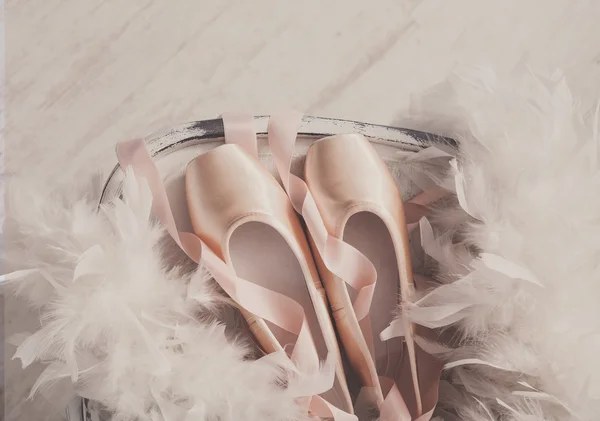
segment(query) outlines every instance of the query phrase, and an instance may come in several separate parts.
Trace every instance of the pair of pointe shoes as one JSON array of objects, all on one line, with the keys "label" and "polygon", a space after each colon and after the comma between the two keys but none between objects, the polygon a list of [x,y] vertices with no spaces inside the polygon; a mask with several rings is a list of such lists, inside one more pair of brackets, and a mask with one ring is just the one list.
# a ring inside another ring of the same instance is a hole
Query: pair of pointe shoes
[{"label": "pair of pointe shoes", "polygon": [[[328,270],[280,184],[257,160],[238,145],[227,144],[211,150],[191,161],[186,170],[186,193],[189,212],[196,235],[233,269],[238,276],[293,299],[303,307],[317,353],[322,360],[330,353],[336,357],[334,388],[320,396],[348,414],[354,411],[331,314],[345,355],[362,387],[369,388],[373,406],[381,406],[386,395],[379,381],[380,376],[392,378],[396,383],[412,419],[429,418],[436,403],[439,374],[435,360],[414,344],[412,326],[404,337],[381,342],[378,334],[388,326],[401,300],[408,300],[414,288],[403,204],[394,180],[383,162],[369,142],[361,135],[341,135],[324,138],[312,144],[307,153],[304,178],[330,236],[341,239],[363,253],[377,269],[377,281],[369,315],[373,340],[364,336],[352,306],[356,292]],[[296,340],[292,334],[241,309],[251,330],[266,353],[280,351]]]}]

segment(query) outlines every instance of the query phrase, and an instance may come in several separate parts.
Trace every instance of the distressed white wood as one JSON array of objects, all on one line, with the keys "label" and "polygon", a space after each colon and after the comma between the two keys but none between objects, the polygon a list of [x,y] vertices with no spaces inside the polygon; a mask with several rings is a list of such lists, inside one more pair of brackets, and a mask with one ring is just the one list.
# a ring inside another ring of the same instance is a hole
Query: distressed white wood
[{"label": "distressed white wood", "polygon": [[[49,188],[96,170],[110,171],[115,162],[113,151],[115,141],[141,136],[188,121],[212,118],[227,110],[266,114],[280,106],[291,106],[313,114],[389,125],[399,121],[411,95],[441,80],[457,62],[491,65],[501,73],[508,73],[525,60],[537,66],[562,67],[572,76],[571,82],[588,90],[581,106],[589,108],[600,91],[600,2],[589,0],[514,0],[492,1],[470,0],[337,0],[325,1],[230,0],[174,1],[165,0],[6,0],[4,29],[6,41],[6,127],[4,133],[6,170],[12,173],[27,173]],[[43,408],[43,398],[24,403],[38,367],[21,372],[16,362],[9,360],[14,348],[7,347],[7,420],[57,420],[57,415]],[[37,316],[28,314],[17,299],[6,302],[6,335],[36,326]]]}]

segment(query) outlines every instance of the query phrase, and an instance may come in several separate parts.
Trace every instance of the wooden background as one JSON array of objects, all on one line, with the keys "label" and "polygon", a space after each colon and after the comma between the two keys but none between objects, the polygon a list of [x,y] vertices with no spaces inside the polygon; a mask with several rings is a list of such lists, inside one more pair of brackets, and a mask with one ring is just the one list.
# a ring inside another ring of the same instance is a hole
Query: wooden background
[{"label": "wooden background", "polygon": [[[563,68],[574,83],[596,98],[600,88],[600,2],[592,0],[453,0],[313,0],[291,1],[261,0],[6,0],[3,24],[5,35],[5,105],[4,156],[7,173],[29,175],[49,189],[95,170],[106,170],[114,164],[113,143],[178,123],[213,117],[228,109],[262,114],[283,106],[292,106],[312,114],[390,124],[400,119],[411,95],[443,79],[457,63],[488,65],[503,75],[525,61],[535,68]],[[7,347],[7,420],[56,420],[59,415],[43,408],[43,398],[23,403],[38,368],[21,372],[17,363],[8,361],[15,348]],[[35,325],[37,316],[26,313],[21,302],[13,299],[6,301],[6,335]]]}]

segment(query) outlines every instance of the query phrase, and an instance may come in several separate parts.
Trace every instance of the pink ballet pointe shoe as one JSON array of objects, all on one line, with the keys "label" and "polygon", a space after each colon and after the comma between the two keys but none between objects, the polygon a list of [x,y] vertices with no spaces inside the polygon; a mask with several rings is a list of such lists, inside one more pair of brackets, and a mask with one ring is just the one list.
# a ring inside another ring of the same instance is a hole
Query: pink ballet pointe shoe
[{"label": "pink ballet pointe shoe", "polygon": [[[308,151],[305,164],[305,180],[330,236],[340,239],[354,247],[371,261],[378,273],[369,314],[372,338],[366,338],[352,307],[356,293],[326,268],[322,259],[315,252],[315,258],[333,313],[336,326],[344,351],[363,385],[372,389],[379,404],[383,403],[384,395],[378,377],[388,377],[394,380],[413,419],[428,419],[436,406],[441,365],[414,343],[416,328],[413,324],[406,325],[404,338],[395,338],[385,341],[380,340],[379,335],[390,323],[399,304],[410,301],[414,288],[407,231],[402,199],[394,180],[384,163],[367,139],[360,135],[352,134],[327,137],[312,144]],[[423,211],[417,206],[412,206],[411,211]]]},{"label": "pink ballet pointe shoe", "polygon": [[[195,234],[241,278],[292,299],[302,306],[318,357],[323,360],[330,354],[336,356],[334,388],[320,396],[347,413],[353,413],[352,404],[341,362],[340,354],[323,287],[301,224],[285,192],[268,171],[252,156],[236,144],[228,144],[213,149],[199,156],[189,163],[185,177],[188,208]],[[289,332],[241,308],[243,314],[258,342],[267,353],[289,349],[286,345],[294,343],[295,337]]]}]

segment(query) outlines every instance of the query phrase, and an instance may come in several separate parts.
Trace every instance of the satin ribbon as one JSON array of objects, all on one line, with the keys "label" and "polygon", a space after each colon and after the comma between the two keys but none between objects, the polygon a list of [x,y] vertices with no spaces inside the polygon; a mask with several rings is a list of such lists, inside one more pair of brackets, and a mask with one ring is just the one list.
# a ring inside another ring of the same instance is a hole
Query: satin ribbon
[{"label": "satin ribbon", "polygon": [[[121,168],[125,170],[131,167],[136,177],[147,181],[153,198],[152,211],[169,234],[190,259],[199,264],[203,264],[223,290],[241,307],[253,314],[268,321],[298,336],[290,358],[300,375],[315,374],[319,368],[319,360],[302,306],[291,298],[267,289],[237,276],[232,268],[223,261],[205,244],[195,234],[178,231],[162,179],[142,140],[133,140],[117,144],[117,154]],[[324,418],[332,418],[336,421],[356,421],[356,417],[346,413],[333,406],[318,395],[327,391],[333,387],[335,373],[333,369],[330,376],[320,378],[312,385],[310,395],[303,400],[312,414]]]},{"label": "satin ribbon", "polygon": [[[271,115],[268,126],[268,141],[279,176],[294,208],[304,219],[309,232],[313,239],[327,269],[358,292],[352,305],[372,355],[372,334],[369,313],[377,278],[376,270],[369,259],[349,244],[329,234],[314,200],[305,182],[290,172],[294,146],[302,120],[302,114],[294,111],[287,111]],[[381,389],[387,392],[380,409],[380,421],[411,421],[410,413],[402,397],[396,384],[392,379],[380,377]],[[409,226],[417,223],[428,210],[426,206],[449,193],[439,187],[423,192],[405,204],[405,212]],[[431,419],[435,406],[419,417],[414,421],[425,421]]]},{"label": "satin ribbon", "polygon": [[[268,128],[269,143],[277,169],[285,189],[295,210],[303,216],[309,231],[328,269],[347,283],[358,292],[353,307],[372,355],[372,336],[369,312],[376,280],[376,272],[370,261],[356,249],[343,241],[329,235],[312,196],[304,181],[290,172],[293,150],[303,115],[296,112],[285,112],[271,116]],[[411,421],[410,414],[396,384],[391,379],[381,378],[381,382],[388,391],[380,410],[382,421]],[[410,228],[416,224],[427,211],[426,206],[447,194],[444,189],[436,188],[425,191],[406,203],[405,211]],[[252,117],[232,114],[224,114],[224,126],[236,126],[235,132],[241,136],[246,134],[246,138],[235,141],[256,157],[256,134],[249,135]],[[430,419],[434,408],[417,418],[417,420],[424,421]]]},{"label": "satin ribbon", "polygon": [[[365,256],[352,246],[329,234],[312,195],[304,181],[290,172],[293,150],[302,119],[302,114],[293,111],[289,111],[271,115],[268,126],[268,140],[275,164],[285,189],[295,210],[303,217],[309,232],[328,270],[352,287],[358,293],[352,305],[357,318],[361,324],[366,341],[371,342],[370,323],[368,317],[377,277],[376,270],[370,261]],[[380,421],[411,421],[411,416],[395,382],[390,380],[387,394],[380,408]]]},{"label": "satin ribbon", "polygon": [[256,132],[254,128],[254,120],[253,116],[247,114],[229,113],[224,113],[221,117],[223,121],[225,142],[228,144],[236,144],[245,150],[250,156],[258,157],[258,149]]},{"label": "satin ribbon", "polygon": [[298,132],[302,119],[302,114],[291,111],[272,115],[268,124],[268,141],[280,178],[294,208],[304,219],[305,223],[328,270],[351,286],[358,293],[352,305],[358,320],[362,320],[368,315],[374,291],[377,275],[375,268],[365,256],[352,246],[329,234],[307,185],[303,180],[290,172],[293,150]]},{"label": "satin ribbon", "polygon": [[[221,260],[194,234],[177,231],[164,186],[157,170],[141,141],[131,141],[119,145],[117,151],[122,168],[132,165],[137,176],[148,180],[153,196],[153,211],[175,241],[191,259],[198,263],[202,262],[222,288],[236,303],[250,312],[298,336],[291,359],[295,367],[318,368],[318,358],[302,307],[292,299],[259,286],[236,276],[233,270]],[[327,268],[358,292],[353,307],[366,339],[372,351],[372,333],[368,315],[376,282],[376,271],[370,261],[356,249],[343,241],[329,235],[312,196],[303,180],[290,173],[293,150],[302,115],[294,111],[271,116],[268,129],[269,142],[277,169],[285,189],[295,210],[302,215]],[[256,137],[251,116],[227,113],[223,115],[226,142],[237,144],[250,154],[258,158]],[[410,421],[411,417],[397,386],[391,379],[380,378],[388,391],[380,410],[382,421]],[[342,411],[318,396],[311,396],[305,401],[313,415],[323,418],[332,418],[337,421],[355,421],[356,417]],[[414,218],[408,217],[409,222],[416,222],[426,210],[425,206],[443,195],[442,191],[426,191],[407,203],[407,216],[415,214]],[[333,386],[333,377],[313,386],[314,395],[328,391]],[[417,419],[428,420],[433,412],[433,408]]]}]

